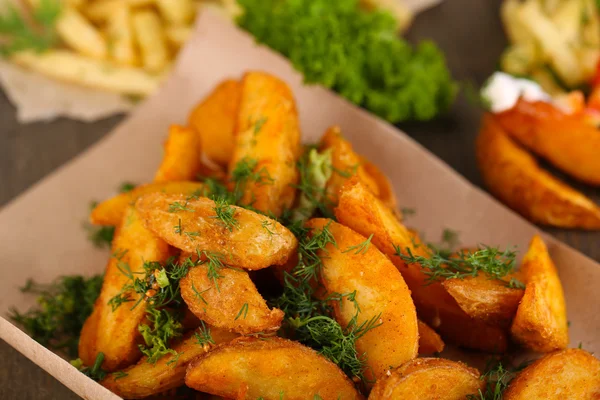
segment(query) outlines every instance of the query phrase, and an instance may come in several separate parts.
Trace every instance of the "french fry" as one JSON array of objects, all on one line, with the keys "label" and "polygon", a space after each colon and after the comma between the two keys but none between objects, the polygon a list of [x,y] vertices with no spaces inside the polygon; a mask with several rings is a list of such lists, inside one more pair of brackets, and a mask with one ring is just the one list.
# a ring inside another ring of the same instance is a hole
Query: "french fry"
[{"label": "french fry", "polygon": [[196,132],[192,129],[176,125],[172,125],[169,130],[169,135],[164,147],[164,155],[160,166],[155,175],[154,182],[185,181],[190,181],[196,178],[201,169],[201,156],[200,141]]},{"label": "french fry", "polygon": [[169,53],[163,28],[159,16],[153,10],[141,10],[139,11],[134,11],[132,15],[132,25],[136,41],[139,46],[140,51],[144,68],[150,72],[155,73],[163,71],[167,66],[169,62]]},{"label": "french fry", "polygon": [[250,270],[255,270],[285,264],[297,246],[297,240],[291,232],[278,222],[263,215],[237,206],[220,205],[207,198],[202,197],[195,199],[181,195],[170,195],[162,193],[152,193],[137,199],[136,206],[149,229],[173,246],[189,253],[200,251],[218,255],[219,259],[225,264]]},{"label": "french fry", "polygon": [[86,56],[98,59],[106,59],[108,54],[106,42],[98,30],[77,11],[73,8],[67,6],[61,13],[59,18],[56,23],[56,30],[58,35],[68,46]]},{"label": "french fry", "polygon": [[282,392],[287,400],[301,400],[317,398],[324,400],[359,400],[363,398],[356,390],[353,384],[336,365],[315,351],[296,342],[277,337],[264,340],[253,338],[241,338],[220,346],[208,353],[199,357],[189,365],[185,379],[186,385],[196,390],[239,400],[255,400],[259,398],[266,400],[279,400]]},{"label": "french fry", "polygon": [[171,347],[178,355],[168,354],[162,357],[155,363],[149,363],[147,357],[143,357],[137,364],[128,367],[119,374],[112,374],[103,379],[100,384],[123,398],[132,399],[139,399],[158,394],[185,384],[185,375],[187,367],[195,358],[210,351],[217,345],[227,343],[236,338],[237,334],[221,329],[205,325],[199,329],[189,333],[179,342]]},{"label": "french fry", "polygon": [[444,350],[445,344],[439,335],[428,325],[420,320],[418,320],[419,342],[419,348],[418,352],[420,356],[424,355],[428,355],[436,353],[440,353]]},{"label": "french fry", "polygon": [[235,134],[236,142],[232,159],[229,164],[229,178],[233,181],[235,169],[242,163],[252,161],[255,165],[253,172],[260,177],[245,183],[242,204],[250,204],[259,211],[278,216],[286,209],[290,209],[294,201],[296,191],[294,187],[298,179],[298,173],[295,163],[301,152],[298,117],[294,98],[288,86],[276,77],[262,72],[250,72],[245,74],[242,80],[241,98]]},{"label": "french fry", "polygon": [[550,18],[562,35],[565,40],[573,44],[578,43],[583,26],[582,25],[583,20],[582,15],[585,10],[583,1],[562,1],[557,6],[556,10],[551,14]]},{"label": "french fry", "polygon": [[600,361],[586,351],[579,349],[569,349],[551,353],[538,360],[524,369],[513,379],[503,395],[503,399],[508,400],[584,399],[600,399]]},{"label": "french fry", "polygon": [[186,43],[193,33],[193,29],[191,26],[175,25],[170,25],[165,28],[165,34],[167,38],[171,45],[177,49],[181,47]]},{"label": "french fry", "polygon": [[109,48],[109,52],[112,59],[119,64],[126,65],[134,65],[137,61],[137,56],[133,44],[133,37],[131,25],[131,15],[128,7],[124,4],[120,4],[115,9],[108,20],[107,29],[107,39],[110,44]]},{"label": "french fry", "polygon": [[523,3],[518,0],[506,0],[501,2],[500,11],[500,16],[507,35],[511,43],[516,44],[523,44],[533,42],[533,37],[525,25],[521,21],[518,15],[519,10]]},{"label": "french fry", "polygon": [[555,267],[548,253],[547,247],[537,234],[532,240],[528,251],[524,258],[521,268],[525,278],[526,288],[512,325],[511,330],[513,337],[530,349],[539,352],[549,352],[555,350],[565,349],[569,342],[567,317],[563,289]]},{"label": "french fry", "polygon": [[344,327],[348,326],[353,319],[358,327],[373,321],[375,327],[362,335],[356,342],[358,352],[365,355],[367,367],[364,372],[368,380],[381,379],[391,367],[399,366],[416,357],[418,352],[419,337],[416,312],[409,290],[400,273],[388,259],[363,236],[342,225],[327,219],[311,219],[305,225],[313,230],[313,234],[327,229],[335,239],[335,244],[329,243],[326,248],[318,252],[322,262],[321,278],[327,293],[356,293],[352,300],[344,296],[341,302],[336,301],[332,304],[336,320]]},{"label": "french fry", "polygon": [[438,358],[420,358],[411,361],[392,371],[390,375],[378,381],[371,392],[368,400],[394,400],[399,399],[414,400],[422,399],[465,400],[470,395],[477,395],[478,391],[483,388],[485,382],[479,379],[480,374],[477,370],[462,363]]},{"label": "french fry", "polygon": [[218,85],[205,99],[196,106],[190,115],[188,120],[190,125],[197,131],[200,136],[202,150],[207,156],[211,160],[220,165],[227,165],[230,161],[233,155],[234,147],[234,131],[237,114],[239,109],[241,92],[241,85],[239,81],[233,80],[225,80]]},{"label": "french fry", "polygon": [[87,18],[88,18],[95,23],[104,23],[108,21],[115,11],[117,9],[122,5],[126,5],[130,9],[136,7],[140,7],[153,5],[155,0],[95,0],[84,6],[83,11]]},{"label": "french fry", "polygon": [[[496,116],[485,115],[476,146],[477,156],[479,167],[486,185],[493,194],[509,206],[531,220],[536,222],[560,227],[590,229],[600,229],[600,208],[581,193],[568,186],[540,168],[532,156],[514,143],[500,125]],[[544,141],[548,142],[552,136],[547,136]],[[575,162],[581,165],[581,158]],[[583,154],[587,150],[579,149]]]},{"label": "french fry", "polygon": [[99,60],[88,58],[66,50],[55,50],[42,53],[27,51],[14,54],[10,59],[17,64],[51,78],[92,88],[128,95],[146,96],[154,93],[160,82],[160,78],[149,75],[144,71],[136,68],[115,66]]},{"label": "french fry", "polygon": [[[234,331],[246,335],[255,334],[261,332],[274,332],[279,329],[284,315],[282,311],[276,308],[270,310],[246,271],[226,267],[215,270],[207,264],[202,264],[191,268],[187,275],[180,282],[182,296],[189,308],[197,317],[213,326]],[[181,258],[194,257],[189,254],[182,254]]]},{"label": "french fry", "polygon": [[115,235],[112,246],[112,255],[107,266],[100,295],[94,305],[93,311],[84,324],[79,343],[79,356],[85,365],[92,366],[97,356],[101,351],[105,356],[102,368],[107,371],[114,371],[128,366],[140,358],[141,354],[137,346],[142,340],[138,327],[146,319],[146,307],[143,301],[133,308],[132,307],[140,296],[132,291],[128,294],[134,302],[122,304],[115,308],[109,303],[111,299],[121,293],[124,286],[132,282],[136,274],[145,272],[143,266],[145,261],[165,261],[169,256],[169,248],[167,244],[155,236],[145,228],[139,214],[133,207],[129,207],[125,213]]},{"label": "french fry", "polygon": [[155,0],[157,6],[161,14],[166,21],[171,24],[183,25],[191,23],[191,22],[194,17],[194,3],[190,0]]},{"label": "french fry", "polygon": [[115,226],[119,224],[128,206],[134,203],[137,199],[143,195],[151,193],[158,192],[169,194],[197,195],[203,193],[204,185],[198,182],[166,182],[164,183],[153,183],[139,186],[128,192],[120,194],[114,197],[99,203],[92,211],[90,215],[90,223],[97,225],[110,225]]}]

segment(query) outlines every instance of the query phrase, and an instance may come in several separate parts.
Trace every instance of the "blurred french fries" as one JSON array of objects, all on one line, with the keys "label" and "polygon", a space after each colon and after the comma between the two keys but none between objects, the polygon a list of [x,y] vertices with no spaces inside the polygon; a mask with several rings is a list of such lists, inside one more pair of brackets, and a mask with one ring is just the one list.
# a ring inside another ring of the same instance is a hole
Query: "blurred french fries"
[{"label": "blurred french fries", "polygon": [[142,63],[145,69],[151,72],[159,72],[167,66],[169,59],[168,51],[165,34],[159,17],[156,12],[148,10],[143,10],[134,13],[132,17],[133,30],[140,49],[142,59]]}]

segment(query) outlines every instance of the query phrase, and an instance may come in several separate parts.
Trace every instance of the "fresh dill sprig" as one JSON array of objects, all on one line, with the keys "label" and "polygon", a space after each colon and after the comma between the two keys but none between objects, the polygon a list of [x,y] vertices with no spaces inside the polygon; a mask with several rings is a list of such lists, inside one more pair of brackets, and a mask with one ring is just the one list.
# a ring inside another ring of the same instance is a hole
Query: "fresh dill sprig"
[{"label": "fresh dill sprig", "polygon": [[192,209],[194,208],[188,207],[188,202],[183,203],[183,204],[177,201],[175,202],[170,204],[168,210],[168,212],[172,213],[176,213],[182,211],[194,212],[196,210]]},{"label": "fresh dill sprig", "polygon": [[105,356],[103,352],[99,352],[96,357],[93,366],[89,367],[88,366],[84,366],[82,360],[78,358],[70,361],[71,365],[78,369],[81,372],[95,381],[101,381],[106,377],[107,373],[101,367],[104,360]]},{"label": "fresh dill sprig", "polygon": [[9,315],[12,320],[23,326],[24,330],[35,340],[44,346],[57,351],[64,351],[71,357],[76,357],[80,332],[86,319],[92,312],[94,303],[99,295],[103,280],[102,276],[98,275],[88,278],[81,276],[65,276],[48,285],[40,285],[30,279],[20,291],[37,295],[38,308],[34,308],[22,313],[13,308]]},{"label": "fresh dill sprig", "polygon": [[198,260],[202,260],[196,265],[205,265],[207,269],[207,277],[212,280],[215,287],[219,290],[218,280],[223,277],[220,273],[221,269],[225,268],[224,260],[225,256],[221,253],[205,251],[197,251]]},{"label": "fresh dill sprig", "polygon": [[117,372],[113,372],[111,375],[114,379],[114,381],[127,377],[128,375],[126,372],[122,371],[115,371]]},{"label": "fresh dill sprig", "polygon": [[519,367],[513,370],[506,369],[500,361],[492,360],[486,367],[486,372],[481,375],[480,379],[486,382],[484,390],[480,389],[477,394],[469,395],[467,396],[467,400],[503,400],[503,393],[506,389],[513,378],[520,369]]},{"label": "fresh dill sprig", "polygon": [[211,335],[210,327],[205,324],[204,321],[200,321],[200,325],[196,332],[193,334],[196,339],[196,343],[203,347],[206,346],[212,345],[216,344]]},{"label": "fresh dill sprig", "polygon": [[226,199],[222,198],[218,198],[214,200],[215,205],[214,208],[215,215],[216,216],[212,217],[218,219],[223,226],[230,231],[233,231],[233,229],[239,227],[239,223],[235,217],[236,209],[228,203]]},{"label": "fresh dill sprig", "polygon": [[363,242],[353,246],[348,247],[347,249],[343,251],[343,253],[352,252],[350,251],[355,251],[354,255],[362,254],[366,254],[370,246],[372,238],[373,238],[374,234],[371,234],[368,238],[368,239]]},{"label": "fresh dill sprig", "polygon": [[236,316],[234,320],[236,320],[240,318],[241,317],[244,319],[246,319],[248,311],[248,307],[249,307],[248,303],[244,303]]},{"label": "fresh dill sprig", "polygon": [[331,244],[337,246],[335,239],[329,228],[329,223],[320,230],[309,234],[306,230],[301,233],[299,252],[299,262],[294,272],[295,275],[302,279],[317,280],[322,266],[321,258],[318,253],[320,251],[326,251],[326,245]]}]

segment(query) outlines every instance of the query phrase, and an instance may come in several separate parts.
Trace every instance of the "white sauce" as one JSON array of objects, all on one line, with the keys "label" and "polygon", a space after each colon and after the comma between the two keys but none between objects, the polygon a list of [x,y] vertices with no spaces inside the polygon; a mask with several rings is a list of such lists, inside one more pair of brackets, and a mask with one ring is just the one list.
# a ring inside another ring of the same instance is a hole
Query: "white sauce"
[{"label": "white sauce", "polygon": [[491,111],[497,113],[508,110],[514,107],[520,97],[529,102],[540,101],[551,102],[551,97],[535,82],[527,79],[517,78],[502,72],[495,72],[489,79],[481,91],[482,97],[489,102]]}]

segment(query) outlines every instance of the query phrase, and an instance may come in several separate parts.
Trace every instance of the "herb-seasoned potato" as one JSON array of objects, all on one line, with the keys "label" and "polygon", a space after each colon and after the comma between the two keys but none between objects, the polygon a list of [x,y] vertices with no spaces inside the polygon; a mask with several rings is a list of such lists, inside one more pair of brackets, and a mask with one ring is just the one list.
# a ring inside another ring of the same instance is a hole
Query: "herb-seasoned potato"
[{"label": "herb-seasoned potato", "polygon": [[[212,264],[208,262],[191,268],[187,275],[180,281],[181,295],[191,311],[199,318],[214,326],[231,330],[246,335],[261,332],[277,331],[280,327],[284,315],[282,311],[277,309],[270,310],[246,271]],[[183,254],[182,259],[190,255]]]},{"label": "herb-seasoned potato", "polygon": [[395,210],[397,206],[397,202],[392,184],[386,175],[380,170],[378,166],[364,157],[360,156],[361,160],[361,164],[365,171],[373,180],[377,185],[378,196],[384,204],[385,204],[393,210]]},{"label": "herb-seasoned potato", "polygon": [[90,215],[90,222],[99,225],[111,225],[115,226],[120,223],[128,206],[134,203],[140,196],[151,193],[160,192],[170,194],[182,194],[189,195],[202,193],[204,186],[202,183],[194,182],[167,182],[163,183],[152,183],[139,186],[129,192],[120,194],[114,197],[99,203],[92,211]]},{"label": "herb-seasoned potato", "polygon": [[241,85],[239,81],[233,80],[226,80],[221,83],[214,89],[210,95],[197,105],[190,115],[188,122],[200,136],[201,146],[202,150],[207,157],[213,161],[221,165],[227,165],[232,158],[234,147],[234,129],[240,101],[241,91]]},{"label": "herb-seasoned potato", "polygon": [[476,395],[484,383],[479,378],[480,374],[477,370],[469,367],[462,363],[438,358],[420,358],[411,361],[392,371],[390,375],[378,381],[369,396],[369,400],[422,400],[426,399],[449,400],[464,400],[469,395]]},{"label": "herb-seasoned potato", "polygon": [[442,284],[466,314],[478,320],[494,325],[506,327],[511,323],[524,292],[522,289],[512,288],[508,286],[509,282],[505,280],[490,279],[489,277],[483,275],[479,275],[475,277],[467,277],[463,279],[451,279],[445,280]]},{"label": "herb-seasoned potato", "polygon": [[548,354],[527,367],[512,381],[503,395],[504,400],[527,400],[600,399],[600,361],[586,351],[578,349],[569,349]]},{"label": "herb-seasoned potato", "polygon": [[510,136],[522,145],[540,156],[546,159],[565,172],[582,181],[594,185],[600,185],[600,136],[596,127],[584,122],[580,116],[573,116],[565,114],[550,103],[542,102],[529,102],[520,99],[512,109],[495,115],[497,121]]},{"label": "herb-seasoned potato", "polygon": [[185,380],[186,384],[193,389],[229,398],[241,400],[255,400],[259,398],[266,400],[280,400],[282,395],[287,400],[303,400],[317,398],[325,400],[343,400],[362,399],[353,384],[337,366],[315,351],[296,342],[276,337],[264,340],[253,338],[241,338],[224,345],[219,346],[212,351],[199,357],[189,365]]},{"label": "herb-seasoned potato", "polygon": [[164,146],[164,157],[155,175],[154,182],[190,181],[196,178],[201,168],[200,162],[201,156],[200,141],[196,132],[192,129],[175,125],[170,126],[168,138]]},{"label": "herb-seasoned potato", "polygon": [[[295,197],[295,185],[298,180],[296,161],[301,152],[299,124],[295,102],[293,95],[287,85],[274,76],[260,72],[248,72],[242,79],[241,99],[235,134],[235,148],[229,164],[229,179],[243,186],[244,195],[241,201],[245,204],[250,204],[259,211],[279,216],[282,211],[291,207]],[[240,169],[251,169],[241,174]],[[244,183],[240,181],[244,176]]]},{"label": "herb-seasoned potato", "polygon": [[109,375],[99,383],[114,393],[126,399],[138,399],[161,393],[167,390],[184,385],[186,370],[190,362],[200,355],[207,353],[216,345],[229,342],[239,335],[225,330],[205,325],[198,330],[187,334],[185,338],[171,347],[179,356],[168,354],[162,357],[155,363],[149,363],[147,357],[143,357],[138,363],[127,368],[120,372]]},{"label": "herb-seasoned potato", "polygon": [[567,317],[563,289],[556,269],[550,257],[546,245],[537,234],[532,240],[528,251],[523,260],[521,268],[526,284],[525,292],[517,310],[511,329],[512,335],[529,349],[539,352],[547,352],[566,348],[569,342]]},{"label": "herb-seasoned potato", "polygon": [[344,297],[341,302],[336,301],[332,303],[336,320],[345,328],[356,316],[357,326],[372,320],[376,327],[368,331],[356,341],[356,348],[360,354],[365,354],[367,367],[364,375],[371,380],[382,378],[391,367],[396,367],[417,356],[419,338],[416,311],[407,286],[399,272],[386,256],[373,246],[367,238],[342,225],[327,219],[312,219],[305,224],[315,233],[327,229],[335,239],[335,244],[331,243],[318,253],[322,261],[321,278],[325,288],[330,293],[355,293],[354,298]]},{"label": "herb-seasoned potato", "polygon": [[126,211],[121,223],[116,232],[112,247],[113,254],[107,266],[100,295],[95,303],[93,312],[83,326],[79,343],[79,356],[85,365],[92,366],[98,353],[103,352],[105,357],[102,368],[108,371],[113,371],[127,366],[136,361],[141,355],[137,345],[141,342],[141,335],[137,327],[146,317],[146,308],[143,301],[132,309],[132,305],[138,300],[138,295],[134,293],[129,294],[133,302],[121,304],[115,310],[109,301],[120,293],[124,285],[131,283],[135,274],[144,272],[143,265],[145,261],[165,261],[169,256],[169,250],[168,245],[145,228],[139,214],[133,207],[129,207]]},{"label": "herb-seasoned potato", "polygon": [[445,345],[443,341],[439,335],[430,327],[426,324],[420,320],[418,320],[419,342],[419,349],[418,351],[419,355],[424,355],[436,353],[441,353],[444,349]]},{"label": "herb-seasoned potato", "polygon": [[532,156],[514,143],[498,123],[495,116],[486,115],[477,142],[477,154],[480,171],[487,186],[491,192],[510,207],[535,222],[566,228],[600,229],[600,208],[584,195],[568,186],[540,168]]},{"label": "herb-seasoned potato", "polygon": [[320,151],[330,150],[332,166],[333,171],[326,185],[326,194],[333,204],[337,204],[340,190],[346,181],[355,176],[362,183],[373,193],[379,197],[379,182],[367,172],[365,167],[362,162],[363,159],[354,151],[351,144],[342,136],[341,129],[337,126],[332,126],[326,132],[322,138],[320,144]]},{"label": "herb-seasoned potato", "polygon": [[499,328],[493,327],[469,317],[449,294],[440,282],[429,283],[420,264],[407,264],[395,253],[399,249],[403,254],[409,250],[414,255],[428,256],[423,245],[419,245],[419,239],[403,226],[390,209],[378,199],[356,178],[352,178],[342,187],[338,206],[335,210],[335,215],[340,223],[363,235],[373,234],[372,243],[381,251],[389,257],[401,273],[409,288],[420,318],[449,340],[461,346],[493,352],[503,352],[507,346],[506,332]]},{"label": "herb-seasoned potato", "polygon": [[219,203],[203,197],[198,198],[181,195],[171,195],[160,193],[152,193],[142,197],[135,204],[147,227],[153,232],[173,246],[189,253],[202,252],[206,255],[212,255],[219,258],[222,263],[250,270],[262,269],[274,265],[284,265],[297,246],[297,240],[292,233],[278,222],[258,213],[242,208]]}]

